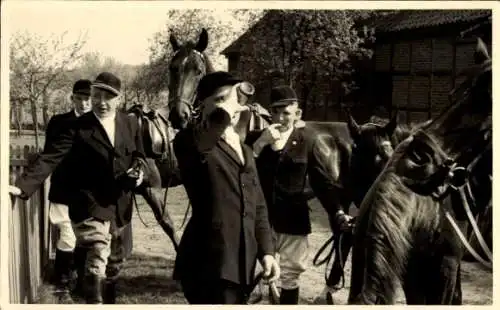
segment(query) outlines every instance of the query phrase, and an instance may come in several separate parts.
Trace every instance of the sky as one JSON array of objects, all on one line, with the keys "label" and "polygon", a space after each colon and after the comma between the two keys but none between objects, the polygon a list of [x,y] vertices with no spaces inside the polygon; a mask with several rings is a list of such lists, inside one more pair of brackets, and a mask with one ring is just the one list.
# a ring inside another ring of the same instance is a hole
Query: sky
[{"label": "sky", "polygon": [[28,31],[47,38],[52,35],[59,35],[66,31],[65,42],[70,42],[77,39],[80,34],[87,34],[87,42],[82,52],[100,52],[104,57],[110,56],[125,64],[137,65],[148,62],[149,53],[148,48],[155,32],[165,29],[167,18],[167,10],[173,8],[162,3],[142,2],[123,3],[117,2],[111,3],[83,2],[69,1],[65,3],[60,2],[30,1],[20,1],[15,3],[11,3],[8,18],[8,25],[10,34],[19,31]]},{"label": "sky", "polygon": [[[80,34],[87,33],[87,42],[82,52],[100,52],[104,57],[109,56],[114,58],[121,63],[135,65],[148,62],[150,41],[153,37],[154,33],[164,29],[167,19],[167,10],[175,8],[217,8],[238,7],[255,8],[265,6],[269,8],[284,8],[283,3],[272,1],[241,1],[224,3],[181,1],[34,1],[6,0],[2,5],[2,14],[8,23],[2,23],[2,28],[5,24],[9,33],[26,30],[44,37],[61,34],[67,30],[66,43],[77,39]],[[328,3],[321,1],[316,3],[308,1],[291,1],[286,3],[287,8],[298,6],[302,8],[311,8]],[[328,4],[328,8],[358,8],[359,2],[335,2]],[[364,2],[362,7],[366,9],[378,7],[385,8],[382,1]],[[444,8],[450,6],[449,2],[437,4],[427,0],[426,5],[439,5]],[[223,19],[228,18],[227,14],[222,13],[218,16]],[[394,1],[391,6],[395,5]]]}]

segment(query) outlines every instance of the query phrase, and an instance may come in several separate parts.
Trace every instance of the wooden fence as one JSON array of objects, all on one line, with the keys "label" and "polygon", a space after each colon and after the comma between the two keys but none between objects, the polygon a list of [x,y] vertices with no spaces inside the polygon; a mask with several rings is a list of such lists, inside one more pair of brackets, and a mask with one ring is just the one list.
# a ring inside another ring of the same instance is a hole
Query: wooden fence
[{"label": "wooden fence", "polygon": [[[10,303],[32,303],[36,301],[38,293],[49,266],[49,260],[53,247],[51,239],[51,229],[48,218],[49,207],[48,200],[49,178],[28,201],[18,199],[12,200],[8,212],[9,250],[9,297]],[[14,182],[37,152],[34,147],[27,146],[14,148],[10,147],[10,185]]]}]

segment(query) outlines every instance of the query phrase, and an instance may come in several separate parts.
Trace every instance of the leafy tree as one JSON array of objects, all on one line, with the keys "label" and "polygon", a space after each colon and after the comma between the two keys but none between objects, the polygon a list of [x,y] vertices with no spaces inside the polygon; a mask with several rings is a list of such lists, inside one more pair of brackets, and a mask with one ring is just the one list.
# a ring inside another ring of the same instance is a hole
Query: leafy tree
[{"label": "leafy tree", "polygon": [[[81,56],[80,52],[86,41],[84,36],[81,35],[77,40],[71,43],[65,43],[65,33],[59,36],[53,36],[47,39],[41,37],[28,32],[18,32],[13,34],[10,44],[10,97],[14,107],[21,111],[26,103],[30,106],[35,132],[35,142],[37,150],[39,146],[38,135],[38,110],[41,104],[45,116],[47,116],[48,105],[48,93],[51,87],[57,83],[67,69],[71,68]],[[20,130],[20,120],[17,120],[18,134]],[[17,115],[22,114],[19,111]]]},{"label": "leafy tree", "polygon": [[261,80],[263,76],[276,75],[281,76],[284,82],[296,88],[304,105],[313,91],[320,83],[330,87],[335,83],[340,83],[343,93],[347,94],[356,89],[356,83],[352,78],[356,63],[360,63],[363,59],[371,57],[372,51],[365,45],[373,40],[372,31],[358,31],[355,26],[356,20],[370,16],[374,12],[366,11],[330,10],[271,10],[251,29],[238,48],[241,54],[239,71],[243,73],[246,78],[257,83]]},{"label": "leafy tree", "polygon": [[154,35],[151,41],[149,63],[141,67],[135,80],[133,86],[140,101],[152,106],[157,105],[161,102],[160,98],[167,89],[169,72],[168,67],[173,51],[169,41],[170,34],[174,34],[180,42],[196,41],[203,27],[208,30],[209,38],[209,43],[205,52],[212,61],[215,68],[219,70],[225,70],[227,66],[225,58],[219,54],[224,47],[228,45],[253,23],[257,21],[263,14],[263,10],[217,10],[195,9],[193,10],[171,10],[167,12],[165,28]]}]

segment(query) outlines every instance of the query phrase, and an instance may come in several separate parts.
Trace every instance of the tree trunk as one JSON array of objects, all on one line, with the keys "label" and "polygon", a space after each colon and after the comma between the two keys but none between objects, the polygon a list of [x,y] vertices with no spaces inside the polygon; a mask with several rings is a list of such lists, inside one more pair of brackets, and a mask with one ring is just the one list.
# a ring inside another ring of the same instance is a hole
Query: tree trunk
[{"label": "tree trunk", "polygon": [[39,136],[38,123],[38,119],[36,103],[36,99],[30,99],[30,102],[32,117],[34,127],[35,137],[35,146],[37,152],[39,149]]},{"label": "tree trunk", "polygon": [[42,108],[44,129],[45,127],[46,129],[49,121],[49,115],[48,110],[49,112],[50,99],[48,93],[48,91],[45,91],[43,95],[43,103]]},{"label": "tree trunk", "polygon": [[22,100],[17,100],[14,107],[15,109],[15,118],[17,133],[18,136],[21,136],[22,124],[24,116],[24,101]]}]

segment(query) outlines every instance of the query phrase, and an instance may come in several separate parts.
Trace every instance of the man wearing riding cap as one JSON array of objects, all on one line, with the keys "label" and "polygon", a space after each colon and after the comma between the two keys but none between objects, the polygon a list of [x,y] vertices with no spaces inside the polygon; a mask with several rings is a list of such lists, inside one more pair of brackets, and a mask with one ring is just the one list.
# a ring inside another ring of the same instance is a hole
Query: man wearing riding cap
[{"label": "man wearing riding cap", "polygon": [[[137,125],[129,119],[127,115],[116,110],[119,102],[121,83],[120,79],[111,73],[103,71],[92,83],[91,90],[92,112],[85,113],[77,119],[73,128],[41,154],[36,166],[29,170],[17,184],[18,187],[11,187],[10,192],[25,199],[32,195],[61,161],[67,161],[66,181],[69,189],[67,194],[70,218],[75,232],[77,245],[86,248],[85,275],[86,303],[103,303],[103,291],[106,277],[116,279],[117,270],[108,271],[108,261],[111,251],[111,233],[118,235],[123,227],[131,221],[132,209],[132,191],[144,181],[143,165],[145,161]],[[114,291],[114,284],[106,288]]]},{"label": "man wearing riding cap", "polygon": [[273,282],[279,275],[279,268],[273,256],[273,249],[265,201],[261,189],[251,149],[242,143],[233,127],[238,123],[240,112],[248,108],[238,103],[237,93],[242,81],[225,72],[215,72],[208,74],[201,79],[197,91],[197,99],[201,104],[201,114],[200,119],[179,132],[174,141],[174,150],[178,161],[182,179],[192,206],[192,215],[181,240],[175,266],[174,278],[180,281],[186,298],[190,304],[245,304],[248,300],[249,291],[252,284],[257,259],[260,259],[264,269],[264,276]]},{"label": "man wearing riding cap", "polygon": [[272,89],[270,110],[273,124],[261,131],[256,131],[249,133],[246,142],[253,147],[262,188],[268,205],[270,222],[275,234],[275,243],[281,270],[281,285],[280,304],[298,304],[299,296],[299,277],[305,271],[308,257],[308,236],[311,232],[311,226],[307,201],[308,197],[306,190],[306,176],[316,196],[329,214],[338,218],[341,223],[348,220],[337,202],[334,180],[324,165],[325,146],[310,129],[305,126],[301,120],[301,111],[295,91],[290,86],[280,86]]}]

